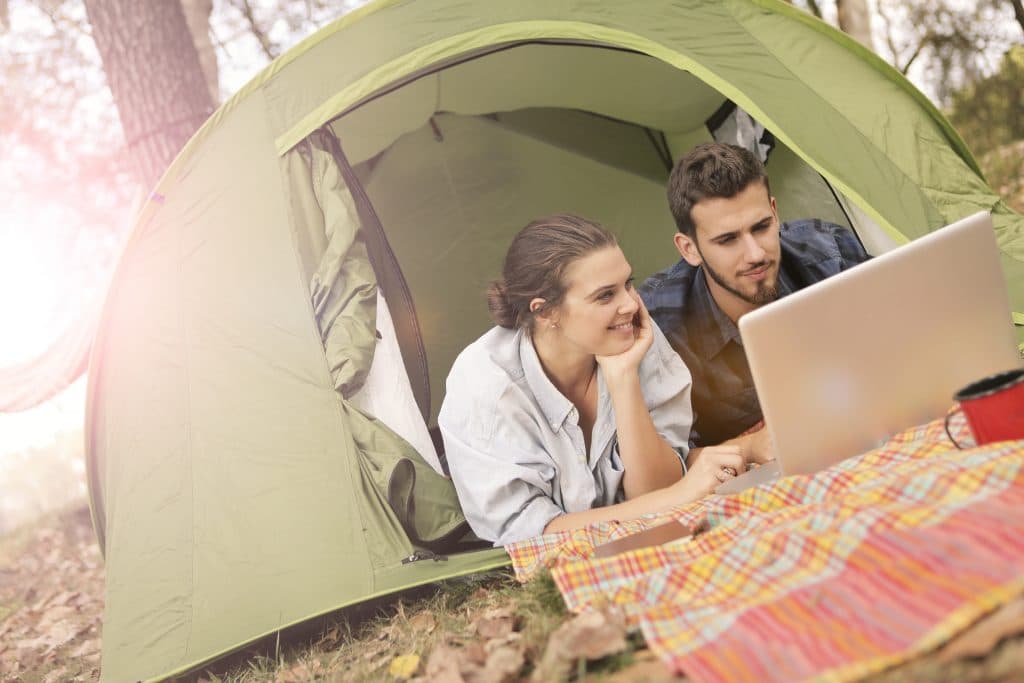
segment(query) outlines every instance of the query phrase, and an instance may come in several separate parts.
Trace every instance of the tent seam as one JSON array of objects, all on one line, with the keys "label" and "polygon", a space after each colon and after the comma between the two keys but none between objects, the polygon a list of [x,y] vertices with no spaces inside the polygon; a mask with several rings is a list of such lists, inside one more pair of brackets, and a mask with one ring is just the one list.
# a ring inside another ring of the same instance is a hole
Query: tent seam
[{"label": "tent seam", "polygon": [[190,552],[191,576],[191,589],[188,594],[190,617],[188,627],[188,634],[185,640],[184,649],[185,657],[190,652],[196,617],[195,595],[196,591],[198,568],[195,550],[196,540],[196,507],[197,503],[194,461],[192,380],[190,369],[192,365],[192,346],[185,322],[183,287],[184,278],[181,271],[181,265],[183,258],[183,238],[185,229],[175,230],[177,252],[176,256],[177,296],[179,323],[183,338],[183,347],[185,359],[182,370],[184,376],[186,409],[185,413],[189,418],[185,431],[186,440],[188,471],[191,499],[190,509],[192,518],[190,526],[191,536]]},{"label": "tent seam", "polygon": [[[333,117],[318,112],[329,106],[341,110],[373,94],[368,92],[358,97],[350,97],[342,102],[338,95],[347,92],[359,92],[365,82],[377,80],[403,62],[416,63],[437,50],[439,45],[459,41],[471,43],[480,36],[509,32],[515,36],[500,43],[506,47],[511,43],[542,39],[577,41],[591,40],[596,43],[594,47],[607,47],[631,50],[688,71],[703,82],[738,103],[764,123],[772,123],[773,132],[780,129],[772,119],[727,80],[684,53],[631,31],[586,22],[561,20],[544,22],[528,21],[507,22],[448,36],[444,39],[420,46],[413,51],[379,66],[361,78],[357,79],[310,111],[290,128],[275,139],[278,153],[282,154],[296,143],[297,131],[306,129],[315,130],[322,123],[321,119],[329,120]],[[856,200],[885,229],[899,241],[906,241],[906,237],[893,227],[878,210],[843,182],[833,179],[834,183],[847,195]],[[792,143],[788,135],[782,134],[782,140],[813,168],[821,173],[821,167]],[[749,30],[732,14],[734,23],[749,36]],[[665,56],[673,57],[684,63],[683,68]],[[777,63],[782,64],[774,54],[766,51]],[[713,82],[701,77],[700,73],[710,76]],[[935,207],[926,196],[922,200]],[[892,166],[901,174],[905,175],[902,169]],[[556,35],[551,29],[556,26],[559,30]],[[827,178],[833,175],[823,173]],[[860,135],[864,134],[853,128]]]}]

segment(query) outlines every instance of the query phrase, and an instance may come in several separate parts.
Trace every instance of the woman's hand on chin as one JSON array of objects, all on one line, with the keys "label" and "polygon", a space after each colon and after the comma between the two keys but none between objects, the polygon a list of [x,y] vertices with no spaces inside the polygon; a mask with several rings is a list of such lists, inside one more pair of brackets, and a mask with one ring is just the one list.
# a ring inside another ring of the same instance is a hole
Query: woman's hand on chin
[{"label": "woman's hand on chin", "polygon": [[629,348],[618,354],[605,356],[597,355],[596,360],[607,380],[613,381],[618,377],[637,374],[641,362],[653,343],[652,321],[642,300],[634,290],[630,290],[630,294],[638,304],[638,310],[634,317],[634,342]]}]

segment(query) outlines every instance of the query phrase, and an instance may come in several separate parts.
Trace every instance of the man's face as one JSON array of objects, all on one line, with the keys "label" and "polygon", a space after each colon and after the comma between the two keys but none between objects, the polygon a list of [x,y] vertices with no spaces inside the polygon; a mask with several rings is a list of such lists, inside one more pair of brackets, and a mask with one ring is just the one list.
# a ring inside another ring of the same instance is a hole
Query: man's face
[{"label": "man's face", "polygon": [[778,277],[781,253],[778,217],[774,199],[770,197],[763,182],[755,181],[731,198],[707,198],[696,203],[690,212],[696,228],[694,240],[680,233],[676,235],[676,246],[682,256],[692,265],[702,267],[709,280],[708,284],[713,296],[726,313],[734,317],[776,299],[778,295]]}]

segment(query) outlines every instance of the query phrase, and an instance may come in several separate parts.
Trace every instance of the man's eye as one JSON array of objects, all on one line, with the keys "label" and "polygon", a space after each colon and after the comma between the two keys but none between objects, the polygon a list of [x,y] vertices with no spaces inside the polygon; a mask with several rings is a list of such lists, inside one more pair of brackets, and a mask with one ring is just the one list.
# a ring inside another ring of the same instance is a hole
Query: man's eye
[{"label": "man's eye", "polygon": [[769,224],[763,224],[755,227],[753,231],[755,232],[762,233],[768,230],[770,226]]},{"label": "man's eye", "polygon": [[610,291],[605,291],[599,295],[598,299],[602,301],[606,301],[611,299],[612,297],[612,292]]},{"label": "man's eye", "polygon": [[726,245],[734,241],[736,237],[732,236],[728,236],[722,238],[718,240],[718,244],[722,245]]},{"label": "man's eye", "polygon": [[628,290],[632,290],[634,287],[634,278],[630,277],[626,282],[624,287]]}]

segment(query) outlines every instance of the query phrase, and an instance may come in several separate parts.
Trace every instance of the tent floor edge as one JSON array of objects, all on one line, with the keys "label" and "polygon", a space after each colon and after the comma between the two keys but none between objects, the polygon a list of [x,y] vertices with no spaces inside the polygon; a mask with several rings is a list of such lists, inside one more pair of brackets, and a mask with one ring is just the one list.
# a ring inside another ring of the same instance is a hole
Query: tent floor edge
[{"label": "tent floor edge", "polygon": [[393,599],[400,593],[427,589],[434,584],[475,574],[507,569],[511,566],[511,559],[503,548],[491,548],[450,556],[443,560],[430,559],[384,568],[375,572],[375,592],[370,594],[303,617],[224,649],[199,661],[190,662],[170,671],[140,681],[164,681],[197,676],[209,672],[223,674],[244,663],[254,655],[273,650],[282,637],[294,643],[310,637],[329,623],[345,618],[357,621],[375,616],[381,604]]}]

